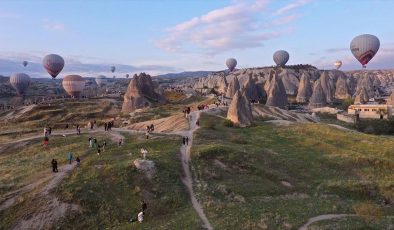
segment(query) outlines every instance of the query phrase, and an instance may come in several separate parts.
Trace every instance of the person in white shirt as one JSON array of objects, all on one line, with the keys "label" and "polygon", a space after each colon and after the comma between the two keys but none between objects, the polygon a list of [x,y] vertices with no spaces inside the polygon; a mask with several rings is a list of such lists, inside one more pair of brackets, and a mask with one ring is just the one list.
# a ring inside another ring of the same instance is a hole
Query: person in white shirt
[{"label": "person in white shirt", "polygon": [[144,212],[142,211],[138,213],[138,220],[141,224],[143,222],[144,216]]}]

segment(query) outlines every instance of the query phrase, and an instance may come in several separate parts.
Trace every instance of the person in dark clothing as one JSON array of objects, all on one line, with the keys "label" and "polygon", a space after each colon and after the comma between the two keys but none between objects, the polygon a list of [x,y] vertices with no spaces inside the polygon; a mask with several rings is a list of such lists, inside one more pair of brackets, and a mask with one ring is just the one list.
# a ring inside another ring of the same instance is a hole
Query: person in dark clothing
[{"label": "person in dark clothing", "polygon": [[101,152],[101,147],[99,145],[97,148],[97,155],[99,156]]},{"label": "person in dark clothing", "polygon": [[186,140],[186,145],[188,145],[189,138],[187,136],[185,140]]},{"label": "person in dark clothing", "polygon": [[186,143],[186,139],[187,138],[183,137],[183,142],[182,140],[184,146]]},{"label": "person in dark clothing", "polygon": [[147,205],[145,201],[143,199],[141,202],[141,208],[142,212],[145,212],[146,208],[147,210]]},{"label": "person in dark clothing", "polygon": [[150,128],[151,132],[155,131],[154,130],[154,125],[152,124],[151,123]]},{"label": "person in dark clothing", "polygon": [[105,121],[104,126],[105,131],[107,131],[107,129],[108,125]]},{"label": "person in dark clothing", "polygon": [[199,118],[196,122],[196,124],[198,127],[200,123],[199,122]]},{"label": "person in dark clothing", "polygon": [[52,171],[55,172],[56,172],[57,168],[56,162],[55,159],[52,159],[51,163],[52,167]]},{"label": "person in dark clothing", "polygon": [[68,129],[69,127],[69,125],[67,123],[65,126],[65,129]]},{"label": "person in dark clothing", "polygon": [[107,143],[106,145],[106,141],[104,141],[102,146],[103,150],[104,153]]},{"label": "person in dark clothing", "polygon": [[80,165],[80,159],[78,155],[76,159],[77,164],[78,168]]},{"label": "person in dark clothing", "polygon": [[51,131],[52,131],[50,126],[48,129],[48,135],[51,135]]},{"label": "person in dark clothing", "polygon": [[93,147],[97,147],[98,143],[96,138],[94,138],[93,141]]}]

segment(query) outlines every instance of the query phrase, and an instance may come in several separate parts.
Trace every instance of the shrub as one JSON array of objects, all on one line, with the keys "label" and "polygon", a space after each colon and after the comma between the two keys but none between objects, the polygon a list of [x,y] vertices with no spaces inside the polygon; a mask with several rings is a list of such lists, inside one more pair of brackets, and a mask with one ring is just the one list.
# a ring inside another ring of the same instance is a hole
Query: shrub
[{"label": "shrub", "polygon": [[229,152],[227,148],[223,146],[219,145],[211,145],[196,151],[196,157],[200,159],[209,159],[222,154],[227,153]]},{"label": "shrub", "polygon": [[227,127],[234,127],[234,122],[230,121],[232,120],[227,119],[225,121],[224,119],[223,125]]}]

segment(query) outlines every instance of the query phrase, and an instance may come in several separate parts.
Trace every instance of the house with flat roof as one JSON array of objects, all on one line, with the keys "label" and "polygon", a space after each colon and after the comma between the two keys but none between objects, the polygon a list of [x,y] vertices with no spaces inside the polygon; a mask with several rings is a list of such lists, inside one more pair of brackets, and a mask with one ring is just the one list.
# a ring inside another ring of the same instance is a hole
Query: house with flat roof
[{"label": "house with flat roof", "polygon": [[387,119],[392,116],[393,112],[392,111],[392,106],[387,104],[356,104],[354,105],[350,105],[348,108],[348,115],[353,115],[357,118],[364,119],[362,118],[377,119]]}]

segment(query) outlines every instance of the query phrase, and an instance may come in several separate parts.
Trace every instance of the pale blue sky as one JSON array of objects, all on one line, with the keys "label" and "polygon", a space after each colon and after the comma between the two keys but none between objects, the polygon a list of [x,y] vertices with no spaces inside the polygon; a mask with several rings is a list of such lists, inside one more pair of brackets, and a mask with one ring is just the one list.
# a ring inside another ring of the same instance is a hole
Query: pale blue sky
[{"label": "pale blue sky", "polygon": [[[146,71],[152,74],[188,70],[223,70],[226,57],[236,57],[240,68],[247,67],[273,65],[272,54],[279,49],[284,49],[290,52],[289,64],[309,63],[321,68],[332,68],[334,60],[339,59],[344,62],[343,69],[359,69],[360,65],[355,60],[349,50],[349,44],[352,38],[360,34],[369,33],[379,37],[381,45],[378,55],[369,63],[368,68],[393,68],[394,48],[393,11],[394,1],[386,0],[231,0],[134,0],[127,1],[81,0],[70,1],[2,0],[0,4],[0,26],[1,30],[0,43],[0,74],[8,74],[14,71],[28,70],[20,67],[19,63],[25,59],[30,61],[31,71],[40,71],[39,65],[43,56],[48,53],[56,53],[62,55],[66,61],[65,73],[72,71],[92,75],[106,72],[106,66],[114,65],[119,67],[119,74]],[[89,71],[79,66],[83,64],[89,64]],[[10,65],[13,60],[18,66]]]}]

